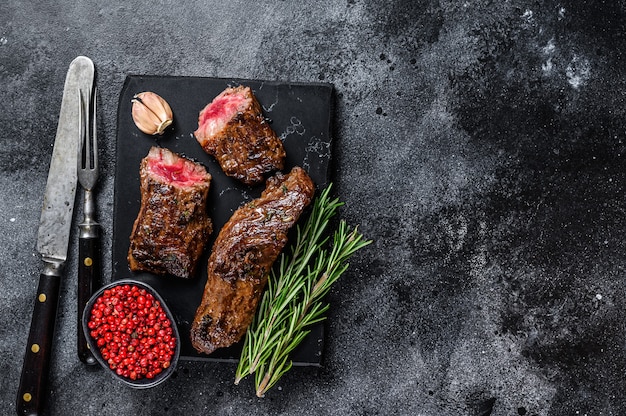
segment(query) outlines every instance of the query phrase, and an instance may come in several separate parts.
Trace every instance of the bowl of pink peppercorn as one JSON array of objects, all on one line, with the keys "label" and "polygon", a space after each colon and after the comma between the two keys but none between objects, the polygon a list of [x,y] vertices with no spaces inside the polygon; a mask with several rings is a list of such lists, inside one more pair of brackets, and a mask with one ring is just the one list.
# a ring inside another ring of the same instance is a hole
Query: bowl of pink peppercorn
[{"label": "bowl of pink peppercorn", "polygon": [[86,340],[97,361],[117,379],[134,388],[143,389],[153,387],[163,382],[174,372],[180,352],[180,338],[174,318],[161,296],[149,285],[136,280],[125,279],[116,281],[101,288],[91,297],[84,310],[82,322]]}]

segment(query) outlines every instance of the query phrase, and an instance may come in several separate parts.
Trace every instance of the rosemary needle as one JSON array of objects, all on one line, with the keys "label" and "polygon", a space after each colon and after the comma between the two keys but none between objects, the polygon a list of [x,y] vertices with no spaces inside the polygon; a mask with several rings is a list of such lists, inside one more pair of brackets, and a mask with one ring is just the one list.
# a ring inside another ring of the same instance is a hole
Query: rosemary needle
[{"label": "rosemary needle", "polygon": [[261,397],[292,367],[292,362],[289,358],[290,353],[299,345],[309,332],[308,327],[325,319],[325,313],[330,306],[321,301],[348,266],[347,260],[356,252],[372,242],[364,239],[355,226],[351,228],[341,219],[331,239],[327,235],[327,229],[338,208],[344,204],[337,199],[330,199],[331,183],[316,199],[310,216],[302,227],[297,226],[296,239],[289,253],[282,253],[277,263],[270,273],[268,285],[254,319],[247,331],[235,378],[236,385],[245,377],[255,373],[255,384],[257,396]]}]

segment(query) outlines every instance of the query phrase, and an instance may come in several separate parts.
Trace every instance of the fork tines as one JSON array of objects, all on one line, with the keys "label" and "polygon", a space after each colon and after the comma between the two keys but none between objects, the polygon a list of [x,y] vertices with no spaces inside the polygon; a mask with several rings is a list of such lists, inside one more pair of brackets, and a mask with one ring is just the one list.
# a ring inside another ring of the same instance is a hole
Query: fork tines
[{"label": "fork tines", "polygon": [[[93,97],[89,97],[89,103],[85,103],[82,91],[79,89],[79,128],[80,134],[78,166],[78,180],[85,189],[91,189],[95,184],[98,173],[98,157],[96,119],[96,92],[94,89]],[[92,119],[91,130],[89,120]]]}]

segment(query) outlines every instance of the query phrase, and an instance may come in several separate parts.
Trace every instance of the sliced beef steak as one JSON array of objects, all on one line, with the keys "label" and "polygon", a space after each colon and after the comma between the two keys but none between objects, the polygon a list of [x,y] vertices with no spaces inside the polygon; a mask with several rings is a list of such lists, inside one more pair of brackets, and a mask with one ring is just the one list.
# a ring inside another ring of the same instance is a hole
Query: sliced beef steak
[{"label": "sliced beef steak", "polygon": [[226,347],[240,340],[251,323],[268,278],[268,274],[272,265],[287,242],[287,233],[313,198],[315,187],[307,173],[301,167],[295,167],[288,175],[278,173],[267,180],[266,188],[260,197],[244,205],[237,210],[221,230],[214,244],[208,264],[208,278],[201,303],[196,312],[191,331],[192,344],[198,351],[209,354],[217,348]]},{"label": "sliced beef steak", "polygon": [[226,175],[234,177],[248,185],[259,183],[263,180],[266,173],[282,169],[284,164],[285,152],[283,145],[264,117],[259,103],[249,87],[240,86],[235,88],[228,88],[221,93],[199,113],[198,129],[193,133],[197,140],[205,151],[216,158]]},{"label": "sliced beef steak", "polygon": [[169,274],[184,278],[195,276],[196,267],[212,229],[212,223],[207,213],[207,197],[212,177],[203,166],[163,148],[152,147],[147,156],[142,160],[140,168],[141,192],[141,205],[131,233],[128,259],[131,271],[146,271],[157,274]]}]

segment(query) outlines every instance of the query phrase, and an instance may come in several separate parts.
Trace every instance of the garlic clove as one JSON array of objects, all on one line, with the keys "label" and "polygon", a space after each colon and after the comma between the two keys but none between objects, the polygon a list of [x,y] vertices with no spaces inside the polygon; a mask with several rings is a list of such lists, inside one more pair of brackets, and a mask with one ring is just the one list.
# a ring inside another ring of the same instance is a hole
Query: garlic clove
[{"label": "garlic clove", "polygon": [[153,112],[140,102],[134,100],[133,104],[132,113],[133,119],[138,128],[143,132],[147,134],[156,134],[161,124],[161,119]]},{"label": "garlic clove", "polygon": [[133,120],[138,128],[144,133],[152,135],[162,135],[167,127],[173,123],[173,113],[168,103],[156,93],[147,91],[136,94],[131,101],[132,105],[131,111]]}]

